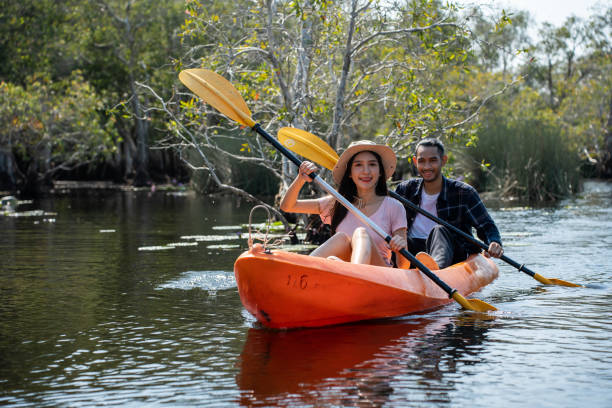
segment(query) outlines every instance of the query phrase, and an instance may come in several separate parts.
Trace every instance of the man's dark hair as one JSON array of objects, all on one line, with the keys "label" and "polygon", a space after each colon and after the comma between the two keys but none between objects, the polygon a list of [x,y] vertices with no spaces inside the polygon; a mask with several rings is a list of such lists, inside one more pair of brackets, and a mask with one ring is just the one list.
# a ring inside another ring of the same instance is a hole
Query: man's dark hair
[{"label": "man's dark hair", "polygon": [[420,140],[417,144],[414,150],[415,157],[419,147],[423,146],[428,147],[436,147],[438,150],[440,157],[443,157],[445,153],[445,149],[443,144],[439,139],[435,138],[427,138]]}]

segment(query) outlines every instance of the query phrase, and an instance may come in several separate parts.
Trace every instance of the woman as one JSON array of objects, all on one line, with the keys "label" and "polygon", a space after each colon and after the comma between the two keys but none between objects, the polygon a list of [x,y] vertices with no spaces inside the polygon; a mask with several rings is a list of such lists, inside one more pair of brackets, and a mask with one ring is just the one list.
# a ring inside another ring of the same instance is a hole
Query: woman
[{"label": "woman", "polygon": [[[299,193],[304,184],[311,181],[309,175],[317,169],[313,163],[305,161],[300,166],[298,175],[288,189],[281,202],[280,207],[283,211],[312,214],[319,214],[324,223],[331,224],[333,236],[310,254],[313,256],[333,258],[355,263],[382,266],[392,266],[391,253],[406,247],[406,214],[403,205],[398,201],[387,196],[386,180],[394,173],[396,162],[396,156],[390,148],[370,141],[362,140],[351,144],[342,154],[333,170],[334,181],[339,185],[338,192],[351,202],[376,224],[393,238],[389,244],[373,230],[362,222],[331,196],[316,199],[298,200]],[[405,267],[410,263],[401,256],[397,256],[399,267]]]}]

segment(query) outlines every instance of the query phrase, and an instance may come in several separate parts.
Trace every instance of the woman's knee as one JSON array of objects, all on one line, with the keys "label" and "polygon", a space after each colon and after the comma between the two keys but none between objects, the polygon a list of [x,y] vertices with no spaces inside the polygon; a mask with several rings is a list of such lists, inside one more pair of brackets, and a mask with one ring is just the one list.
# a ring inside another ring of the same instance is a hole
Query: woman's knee
[{"label": "woman's knee", "polygon": [[346,244],[350,244],[351,242],[351,238],[347,233],[340,231],[338,232],[336,232],[333,237],[335,241],[336,240],[342,242]]},{"label": "woman's knee", "polygon": [[370,237],[367,231],[364,227],[357,227],[354,231],[352,235],[352,239],[353,241],[358,240],[370,240]]},{"label": "woman's knee", "polygon": [[341,232],[337,232],[320,246],[310,253],[311,256],[320,257],[327,257],[331,255],[339,256],[341,258],[347,258],[347,260],[350,255],[351,247],[350,237],[345,233]]}]

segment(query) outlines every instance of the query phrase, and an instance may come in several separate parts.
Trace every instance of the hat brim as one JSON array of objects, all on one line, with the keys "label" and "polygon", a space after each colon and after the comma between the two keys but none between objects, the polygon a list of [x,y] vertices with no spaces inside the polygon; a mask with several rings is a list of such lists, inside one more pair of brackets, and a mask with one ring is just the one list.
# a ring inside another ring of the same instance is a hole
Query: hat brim
[{"label": "hat brim", "polygon": [[339,185],[347,169],[347,165],[350,159],[356,154],[365,151],[369,151],[377,153],[381,158],[384,167],[385,175],[387,179],[391,177],[396,169],[397,159],[395,154],[391,148],[385,145],[375,144],[367,144],[357,144],[349,146],[340,156],[332,172],[333,178],[336,184]]}]

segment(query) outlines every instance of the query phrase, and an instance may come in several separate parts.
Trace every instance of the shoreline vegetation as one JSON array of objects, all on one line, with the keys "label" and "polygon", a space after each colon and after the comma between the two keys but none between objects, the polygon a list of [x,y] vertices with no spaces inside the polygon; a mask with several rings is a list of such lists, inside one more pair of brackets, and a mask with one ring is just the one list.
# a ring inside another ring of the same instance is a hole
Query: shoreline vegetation
[{"label": "shoreline vegetation", "polygon": [[1,15],[10,16],[0,28],[0,55],[5,62],[0,70],[0,192],[27,197],[88,188],[139,191],[186,191],[206,195],[226,193],[272,207],[296,171],[276,153],[196,98],[178,82],[178,71],[193,67],[209,68],[233,82],[260,124],[273,132],[286,125],[314,132],[339,152],[352,141],[366,137],[391,146],[399,158],[398,178],[409,178],[415,174],[408,160],[415,145],[423,137],[439,137],[451,152],[447,176],[465,180],[485,196],[533,204],[554,202],[580,190],[580,178],[612,179],[612,37],[612,7],[602,5],[586,18],[570,17],[560,26],[545,23],[537,26],[526,11],[479,6],[464,7],[440,0],[403,0],[390,7],[387,1],[275,1],[171,0],[162,4],[149,0],[90,2],[82,0],[9,0]]},{"label": "shoreline vegetation", "polygon": [[[53,182],[53,186],[44,193],[48,196],[71,194],[77,192],[109,191],[122,192],[139,192],[152,193],[161,192],[184,196],[193,196],[200,195],[206,197],[233,197],[240,199],[230,192],[220,191],[203,194],[189,184],[173,183],[154,183],[144,186],[135,186],[129,183],[118,183],[111,181],[104,181],[58,180]],[[535,207],[555,205],[559,200],[546,200],[531,202],[514,195],[501,194],[496,190],[483,190],[478,193],[487,206],[499,207],[509,204],[521,206]],[[0,199],[17,198],[13,196],[24,197],[25,202],[31,202],[34,197],[23,195],[18,191],[0,190]],[[612,183],[610,179],[592,177],[579,179],[579,188],[572,194],[582,194],[584,182],[605,182]],[[258,196],[259,199],[270,201],[274,200],[274,196]]]}]

